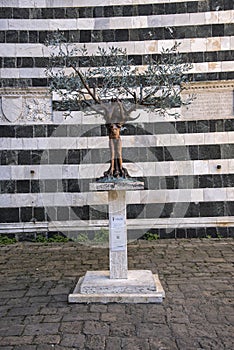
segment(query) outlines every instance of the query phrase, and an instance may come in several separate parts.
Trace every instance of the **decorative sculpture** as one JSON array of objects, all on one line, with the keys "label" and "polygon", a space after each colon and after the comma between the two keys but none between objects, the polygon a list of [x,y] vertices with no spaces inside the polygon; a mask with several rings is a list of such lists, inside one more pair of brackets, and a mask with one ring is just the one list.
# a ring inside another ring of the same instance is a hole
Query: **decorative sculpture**
[{"label": "decorative sculpture", "polygon": [[[158,61],[151,56],[148,61],[148,66],[137,68],[129,58],[125,50],[112,47],[107,50],[100,48],[94,56],[89,54],[86,48],[77,48],[74,44],[69,44],[61,33],[57,33],[48,43],[57,50],[57,56],[53,55],[48,70],[48,76],[51,80],[51,90],[59,93],[61,100],[60,106],[68,111],[74,108],[86,107],[86,112],[93,111],[103,117],[108,131],[110,152],[111,156],[109,168],[97,182],[90,184],[90,190],[99,191],[108,191],[109,215],[109,225],[110,271],[102,271],[88,272],[78,282],[73,293],[69,295],[69,302],[100,302],[104,303],[111,302],[162,302],[165,295],[157,275],[153,275],[151,271],[128,271],[127,256],[126,195],[126,191],[144,189],[144,183],[135,181],[117,181],[129,177],[127,170],[123,167],[122,152],[122,144],[120,136],[121,127],[129,121],[133,121],[140,116],[131,117],[132,112],[136,111],[140,106],[148,110],[153,110],[165,114],[169,108],[180,106],[185,103],[181,98],[181,91],[185,88],[184,83],[187,79],[185,73],[190,69],[190,65],[182,62],[181,57],[176,51],[177,45],[171,50],[165,50]],[[176,112],[171,113],[176,117]],[[65,68],[71,68],[71,72]]]},{"label": "decorative sculpture", "polygon": [[108,132],[109,138],[110,160],[110,166],[108,170],[104,172],[104,176],[100,180],[107,178],[107,179],[112,178],[129,178],[130,176],[126,168],[123,167],[122,152],[122,143],[121,139],[120,132],[124,124],[128,121],[132,121],[138,118],[139,115],[135,118],[130,117],[131,109],[128,110],[124,108],[123,104],[119,100],[115,101],[113,99],[110,104],[105,104],[101,112],[106,122],[106,127]]},{"label": "decorative sculpture", "polygon": [[173,114],[176,118],[179,113],[171,108],[179,107],[183,104],[189,104],[192,98],[182,101],[181,93],[186,87],[188,79],[187,73],[191,67],[177,51],[178,43],[170,49],[163,50],[158,57],[148,56],[146,66],[136,67],[133,62],[128,56],[126,51],[120,48],[112,47],[105,49],[99,47],[94,55],[90,55],[86,47],[77,47],[77,44],[69,43],[61,32],[57,31],[52,37],[47,40],[46,45],[52,48],[52,53],[47,71],[51,84],[51,91],[58,93],[61,98],[60,107],[68,113],[74,108],[85,109],[103,116],[108,131],[110,152],[111,156],[109,169],[105,171],[101,180],[112,178],[129,178],[128,170],[123,167],[122,154],[122,144],[119,132],[126,122],[133,121],[139,117],[131,117],[132,112],[140,107],[149,110],[157,111],[161,114]]}]

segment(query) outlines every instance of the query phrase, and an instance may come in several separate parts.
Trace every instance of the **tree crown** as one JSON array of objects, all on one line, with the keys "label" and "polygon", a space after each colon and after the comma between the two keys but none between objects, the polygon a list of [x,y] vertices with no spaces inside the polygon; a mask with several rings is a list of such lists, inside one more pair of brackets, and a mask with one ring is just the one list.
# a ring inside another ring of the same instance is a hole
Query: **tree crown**
[{"label": "tree crown", "polygon": [[[85,107],[102,115],[106,122],[110,124],[113,120],[123,123],[132,119],[130,114],[140,106],[148,110],[155,110],[162,114],[170,114],[170,110],[175,107],[179,107],[185,104],[189,104],[193,97],[189,97],[186,101],[182,99],[181,92],[186,88],[189,81],[188,76],[188,72],[193,66],[184,60],[183,56],[178,51],[179,44],[176,43],[171,49],[163,49],[161,53],[155,57],[148,55],[145,59],[145,65],[136,66],[133,61],[128,55],[126,49],[115,47],[104,48],[100,46],[94,54],[90,54],[85,46],[81,47],[74,43],[68,42],[62,33],[57,31],[47,40],[46,45],[52,48],[52,52],[46,72],[50,82],[50,87],[51,91],[56,92],[60,97],[60,107],[67,110],[68,112],[75,108],[81,109]],[[172,113],[176,118],[179,114],[173,111]]]}]

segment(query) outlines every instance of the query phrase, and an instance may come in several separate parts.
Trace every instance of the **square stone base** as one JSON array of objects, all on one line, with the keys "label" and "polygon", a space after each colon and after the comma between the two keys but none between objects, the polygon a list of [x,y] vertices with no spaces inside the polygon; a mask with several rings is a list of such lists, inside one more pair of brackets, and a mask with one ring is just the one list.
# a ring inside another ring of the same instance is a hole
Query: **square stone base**
[{"label": "square stone base", "polygon": [[109,271],[88,271],[85,276],[80,278],[72,294],[69,295],[68,300],[71,303],[102,303],[106,304],[115,302],[120,303],[162,303],[165,293],[157,275],[153,275],[151,271],[147,270],[129,270],[127,279],[110,279],[109,275]]}]

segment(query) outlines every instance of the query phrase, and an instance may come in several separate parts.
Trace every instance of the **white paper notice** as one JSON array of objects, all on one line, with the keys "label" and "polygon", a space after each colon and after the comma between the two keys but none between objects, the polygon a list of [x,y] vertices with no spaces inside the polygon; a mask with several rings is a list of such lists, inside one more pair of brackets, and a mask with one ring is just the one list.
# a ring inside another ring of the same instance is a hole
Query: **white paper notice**
[{"label": "white paper notice", "polygon": [[124,216],[120,215],[116,215],[111,217],[110,238],[110,246],[111,250],[116,251],[126,250],[126,245],[127,241],[126,236],[125,219]]},{"label": "white paper notice", "polygon": [[111,217],[111,227],[113,228],[124,227],[125,225],[125,219],[123,215],[115,215]]}]

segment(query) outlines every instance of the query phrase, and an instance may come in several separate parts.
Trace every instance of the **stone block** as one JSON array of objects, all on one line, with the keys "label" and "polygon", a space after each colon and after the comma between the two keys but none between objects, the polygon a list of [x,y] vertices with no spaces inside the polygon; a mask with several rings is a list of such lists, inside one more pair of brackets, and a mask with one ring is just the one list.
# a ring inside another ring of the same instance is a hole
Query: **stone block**
[{"label": "stone block", "polygon": [[121,303],[161,303],[165,295],[165,293],[159,280],[157,275],[153,275],[151,271],[147,270],[128,270],[128,279],[109,279],[109,271],[88,271],[84,277],[80,278],[73,293],[69,295],[68,299],[70,303],[100,302],[105,304],[114,302]]}]

